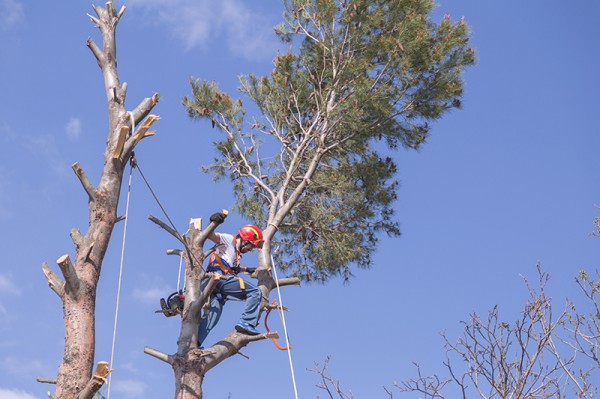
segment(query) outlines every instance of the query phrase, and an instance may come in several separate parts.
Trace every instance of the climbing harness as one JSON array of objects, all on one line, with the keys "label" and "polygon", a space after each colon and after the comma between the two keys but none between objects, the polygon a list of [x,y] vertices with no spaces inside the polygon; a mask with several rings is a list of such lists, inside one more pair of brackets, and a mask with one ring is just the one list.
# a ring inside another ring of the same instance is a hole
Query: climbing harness
[{"label": "climbing harness", "polygon": [[124,224],[121,255],[116,302],[112,343],[108,380],[107,395],[107,399],[110,399],[110,392],[112,377],[112,371],[114,359],[114,350],[115,348],[119,309],[121,286],[123,272],[125,247],[128,221],[132,181],[132,175],[133,169],[136,165],[133,156],[130,160],[130,168],[126,206],[124,220]]}]

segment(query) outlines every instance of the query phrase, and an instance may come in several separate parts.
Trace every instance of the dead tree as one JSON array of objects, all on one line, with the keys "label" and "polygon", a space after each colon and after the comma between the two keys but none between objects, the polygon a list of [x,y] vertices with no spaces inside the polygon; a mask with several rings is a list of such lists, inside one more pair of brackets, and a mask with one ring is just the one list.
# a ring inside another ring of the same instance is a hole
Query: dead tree
[{"label": "dead tree", "polygon": [[88,197],[89,215],[89,229],[83,234],[75,227],[70,234],[75,246],[74,262],[67,253],[57,260],[63,278],[53,272],[47,264],[43,263],[43,271],[50,287],[61,299],[64,312],[65,342],[63,359],[58,371],[55,397],[62,399],[91,399],[104,382],[108,370],[104,362],[100,362],[96,373],[92,374],[95,351],[95,312],[97,287],[104,257],[108,247],[115,224],[118,220],[117,211],[124,171],[133,152],[140,140],[155,133],[147,130],[159,117],[149,114],[160,98],[156,94],[144,99],[130,112],[125,107],[127,84],[120,82],[117,67],[115,30],[125,10],[124,6],[117,12],[111,0],[103,6],[94,6],[95,16],[89,15],[90,19],[101,32],[102,46],[98,46],[90,37],[86,43],[98,63],[104,79],[108,110],[107,141],[100,180],[96,186],[90,181],[81,165],[76,162],[72,167]]},{"label": "dead tree", "polygon": [[[593,375],[598,372],[598,363],[594,358],[598,335],[597,324],[592,320],[599,316],[593,312],[589,324],[581,314],[577,314],[572,303],[568,300],[563,307],[557,308],[545,289],[550,276],[538,267],[538,280],[534,286],[525,281],[530,296],[522,310],[520,318],[513,323],[506,322],[500,318],[497,305],[488,314],[486,319],[474,313],[464,324],[464,333],[456,342],[452,342],[443,334],[447,353],[445,365],[450,377],[423,374],[417,364],[418,377],[396,384],[400,392],[420,393],[425,398],[475,397],[484,398],[556,398],[573,397],[590,399],[595,397],[596,389],[593,383]],[[597,309],[597,302],[594,297],[588,297],[592,303],[593,309]],[[595,361],[589,362],[580,353]],[[581,287],[586,292],[585,286]]]},{"label": "dead tree", "polygon": [[[197,348],[197,335],[203,306],[207,303],[212,291],[218,283],[222,276],[216,273],[205,273],[202,265],[205,258],[214,252],[218,246],[214,246],[206,251],[202,250],[208,237],[215,229],[217,225],[213,221],[203,230],[199,219],[195,219],[190,224],[188,233],[182,235],[173,228],[155,217],[150,216],[150,220],[162,227],[177,239],[183,246],[183,250],[168,250],[167,254],[183,256],[186,265],[185,300],[184,307],[181,316],[182,320],[177,353],[173,354],[167,354],[158,350],[148,347],[144,349],[146,353],[170,364],[173,368],[175,379],[175,399],[202,399],[202,384],[206,373],[226,359],[239,353],[240,349],[252,342],[270,338],[279,338],[276,332],[251,336],[233,331],[211,347],[204,349]],[[299,284],[301,280],[291,277],[274,281],[274,287]],[[269,290],[265,293],[264,286],[260,286],[263,291],[263,308],[270,306],[267,301]],[[201,284],[204,279],[209,279],[203,290]]]}]

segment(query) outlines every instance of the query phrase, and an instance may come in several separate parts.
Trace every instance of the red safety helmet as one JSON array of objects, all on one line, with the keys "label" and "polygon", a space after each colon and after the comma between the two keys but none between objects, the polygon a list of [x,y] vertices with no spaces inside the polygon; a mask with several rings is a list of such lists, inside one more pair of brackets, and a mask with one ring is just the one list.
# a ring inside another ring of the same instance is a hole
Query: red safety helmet
[{"label": "red safety helmet", "polygon": [[254,225],[245,225],[237,232],[242,239],[251,243],[258,248],[262,248],[264,242],[263,235],[262,231],[258,227]]}]

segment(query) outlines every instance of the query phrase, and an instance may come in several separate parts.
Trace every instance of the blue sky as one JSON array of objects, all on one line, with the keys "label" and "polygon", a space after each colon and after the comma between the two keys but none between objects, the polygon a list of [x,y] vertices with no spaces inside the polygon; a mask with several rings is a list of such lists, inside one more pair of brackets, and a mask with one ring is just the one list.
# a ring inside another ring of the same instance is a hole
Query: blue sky
[{"label": "blue sky", "polygon": [[[285,288],[283,294],[300,398],[323,396],[314,386],[319,378],[308,370],[331,354],[330,371],[358,398],[387,397],[382,387],[414,375],[412,361],[419,361],[426,372],[442,371],[442,330],[455,339],[470,311],[484,312],[498,303],[502,319],[515,320],[527,294],[520,275],[533,279],[538,261],[552,276],[549,288],[557,303],[579,295],[573,280],[580,268],[597,269],[600,263],[599,240],[590,236],[600,200],[598,168],[599,130],[597,121],[600,56],[600,2],[585,0],[575,6],[559,1],[438,1],[435,20],[447,12],[456,20],[463,15],[473,30],[472,43],[478,55],[477,65],[466,71],[464,107],[435,124],[430,140],[419,153],[397,152],[399,192],[396,208],[403,235],[393,239],[383,237],[371,271],[358,271],[349,285],[336,280],[328,284]],[[100,44],[99,34],[85,14],[93,12],[90,2],[44,2],[29,0],[0,0],[0,263],[0,399],[44,398],[53,387],[35,382],[36,377],[54,378],[62,356],[64,336],[61,303],[48,287],[40,267],[45,260],[58,273],[55,260],[65,253],[74,254],[69,229],[87,227],[87,198],[69,165],[79,162],[95,184],[99,178],[106,133],[106,103],[100,71],[84,41],[90,36]],[[158,135],[142,142],[136,152],[140,165],[178,229],[185,231],[190,217],[205,217],[234,203],[227,183],[214,183],[200,169],[215,156],[210,145],[216,134],[208,125],[190,122],[180,104],[189,91],[189,76],[216,80],[222,88],[235,94],[238,74],[267,74],[279,45],[270,29],[279,22],[282,9],[279,1],[131,0],[118,28],[118,57],[121,81],[128,82],[127,108],[155,92],[160,93]],[[164,218],[138,174],[134,174],[111,398],[170,398],[174,389],[171,367],[142,353],[144,345],[174,353],[179,330],[178,320],[154,314],[159,298],[176,289],[178,260],[163,253],[177,242],[146,219],[149,214]],[[205,383],[205,397],[266,398],[294,397],[287,356],[266,341],[245,348],[250,360],[236,356],[208,373]],[[96,360],[109,360],[123,224],[116,227],[105,262],[98,295]],[[220,323],[207,340],[216,340],[230,331],[241,311],[240,303],[228,303]],[[220,230],[233,232],[244,220],[233,213]],[[271,328],[281,330],[276,315],[270,316]],[[250,265],[256,255],[248,255],[245,263]]]}]

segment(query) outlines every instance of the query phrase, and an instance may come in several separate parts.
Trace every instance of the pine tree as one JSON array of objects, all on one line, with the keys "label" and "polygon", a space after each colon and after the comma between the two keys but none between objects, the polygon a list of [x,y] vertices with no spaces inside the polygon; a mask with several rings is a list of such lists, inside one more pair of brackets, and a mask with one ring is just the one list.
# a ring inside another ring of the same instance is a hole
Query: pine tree
[{"label": "pine tree", "polygon": [[418,149],[428,139],[431,123],[450,109],[459,107],[463,89],[461,71],[474,62],[474,52],[468,44],[470,30],[462,19],[457,22],[445,15],[439,24],[429,18],[435,3],[430,0],[366,0],[344,1],[322,0],[285,1],[285,22],[275,30],[291,50],[274,58],[274,68],[269,76],[243,75],[239,89],[260,111],[249,120],[242,99],[235,100],[219,89],[216,83],[196,79],[191,82],[193,97],[183,99],[190,118],[210,120],[223,134],[216,144],[218,156],[209,168],[216,178],[230,178],[233,183],[237,212],[266,227],[266,250],[289,268],[289,273],[305,280],[324,281],[333,276],[351,277],[352,266],[369,267],[381,232],[396,236],[400,233],[392,205],[397,196],[396,163],[385,151],[401,148]]}]

